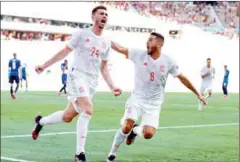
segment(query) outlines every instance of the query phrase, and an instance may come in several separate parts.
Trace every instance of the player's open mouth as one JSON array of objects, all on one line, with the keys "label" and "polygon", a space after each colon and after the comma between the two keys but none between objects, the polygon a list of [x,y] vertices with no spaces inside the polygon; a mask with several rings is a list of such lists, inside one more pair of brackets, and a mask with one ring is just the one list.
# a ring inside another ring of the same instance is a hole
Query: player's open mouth
[{"label": "player's open mouth", "polygon": [[100,22],[105,24],[106,22],[106,20],[100,20],[102,21]]}]

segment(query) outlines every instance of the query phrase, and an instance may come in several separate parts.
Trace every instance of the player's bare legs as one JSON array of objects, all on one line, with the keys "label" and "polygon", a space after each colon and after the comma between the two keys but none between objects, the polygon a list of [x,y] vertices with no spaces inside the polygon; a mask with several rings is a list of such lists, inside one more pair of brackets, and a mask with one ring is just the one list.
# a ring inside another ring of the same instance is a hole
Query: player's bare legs
[{"label": "player's bare legs", "polygon": [[208,91],[209,97],[207,98],[211,97],[212,93],[212,90],[210,90]]},{"label": "player's bare legs", "polygon": [[63,111],[58,111],[46,117],[38,116],[35,119],[36,124],[35,128],[32,133],[32,137],[35,141],[37,139],[41,130],[44,125],[54,124],[63,123],[68,123],[72,121],[79,113],[81,113],[77,122],[76,131],[77,129],[77,146],[75,160],[77,162],[85,162],[86,160],[84,152],[85,152],[84,148],[88,129],[88,125],[90,120],[91,119],[93,110],[91,102],[90,102],[88,97],[79,97],[75,102],[69,101],[67,108]]},{"label": "player's bare legs", "polygon": [[212,94],[212,90],[210,88],[208,91],[208,95],[205,97],[207,104],[208,102],[208,101]]},{"label": "player's bare legs", "polygon": [[[202,85],[201,84],[200,92],[203,97],[205,93],[206,92],[206,88]],[[201,111],[203,110],[203,104],[199,99],[198,101],[198,110]],[[205,98],[205,97],[204,96],[204,98]]]},{"label": "player's bare legs", "polygon": [[55,112],[49,116],[43,117],[39,115],[35,117],[35,121],[36,125],[32,133],[32,137],[35,141],[37,139],[41,130],[44,125],[56,124],[66,122],[71,122],[74,117],[78,115],[78,114],[74,108],[74,106],[72,102],[69,102],[65,110],[63,111],[59,111]]},{"label": "player's bare legs", "polygon": [[121,143],[123,143],[125,139],[126,140],[126,144],[129,145],[133,143],[137,135],[146,139],[151,139],[154,135],[156,131],[156,128],[146,125],[142,126],[138,126],[133,120],[129,119],[128,119],[126,120],[125,121],[123,127],[116,133],[112,147],[108,157],[107,162],[114,162],[114,161],[116,157],[116,153]]},{"label": "player's bare legs", "polygon": [[[151,139],[154,135],[156,131],[156,128],[147,125],[141,126],[142,125],[138,126],[136,124],[132,131],[128,138],[127,138],[126,142],[128,141],[127,145],[128,144],[129,145],[133,143],[134,141],[133,139],[132,140],[130,136],[133,132],[133,134],[138,135],[141,137],[142,137],[146,139]],[[135,136],[134,138],[135,140]]]},{"label": "player's bare legs", "polygon": [[20,82],[20,86],[22,89],[22,82],[23,82],[21,78]]},{"label": "player's bare legs", "polygon": [[227,83],[223,83],[222,87],[224,96],[224,97],[226,100],[228,96]]},{"label": "player's bare legs", "polygon": [[28,80],[25,80],[26,86],[26,93],[28,90]]},{"label": "player's bare legs", "polygon": [[[208,89],[207,90],[207,94],[203,92],[206,92],[205,90],[207,89],[205,89],[202,89],[200,90],[202,97],[203,95],[206,100],[206,104],[208,104],[208,100],[211,96],[212,94],[212,90],[210,89]],[[203,107],[203,103],[199,100],[198,99],[199,103],[198,110],[202,111]]]},{"label": "player's bare legs", "polygon": [[[28,81],[26,79],[25,81],[26,93],[28,90]],[[23,79],[21,79],[20,83],[20,87],[23,88]]]},{"label": "player's bare legs", "polygon": [[16,95],[13,91],[13,83],[11,83],[10,88],[10,92],[12,99],[16,99]]},{"label": "player's bare legs", "polygon": [[59,90],[58,95],[61,96],[61,92],[64,91],[64,94],[67,94],[66,89],[66,84],[63,84],[63,87]]},{"label": "player's bare legs", "polygon": [[112,147],[108,156],[107,162],[113,162],[115,161],[116,153],[121,143],[125,142],[124,141],[127,137],[131,131],[134,126],[135,123],[136,122],[130,119],[126,119],[121,129],[118,131],[117,132],[114,138],[114,140],[112,146]]},{"label": "player's bare legs", "polygon": [[19,87],[19,83],[16,83],[16,87],[14,93],[15,91],[15,95],[17,92]]},{"label": "player's bare legs", "polygon": [[92,117],[93,109],[92,104],[89,98],[90,97],[79,97],[76,102],[79,107],[81,108],[81,112],[82,112],[79,117],[77,121],[76,129],[77,131],[77,143],[75,159],[76,162],[87,162],[85,155],[85,143],[87,135],[88,129],[88,125]]}]

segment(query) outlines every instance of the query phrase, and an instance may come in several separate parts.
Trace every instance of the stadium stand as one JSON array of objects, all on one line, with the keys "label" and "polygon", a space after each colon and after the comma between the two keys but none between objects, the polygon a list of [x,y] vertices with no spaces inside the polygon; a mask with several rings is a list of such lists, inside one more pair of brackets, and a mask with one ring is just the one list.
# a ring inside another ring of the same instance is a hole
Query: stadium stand
[{"label": "stadium stand", "polygon": [[[187,24],[191,24],[197,26],[206,31],[209,31],[215,34],[218,34],[230,37],[234,37],[234,33],[239,38],[239,17],[240,13],[239,11],[240,7],[239,3],[235,2],[219,2],[215,5],[208,4],[202,3],[193,4],[192,2],[128,2],[123,1],[119,2],[91,2],[95,5],[100,4],[106,5],[114,10],[118,10],[121,12],[126,11],[140,14],[138,15],[144,16],[150,19],[154,17],[162,21],[169,22],[175,22],[182,25]],[[1,16],[1,22],[29,23],[33,23],[38,24],[52,26],[60,26],[72,28],[87,28],[91,26],[91,23],[85,22],[77,22],[60,20],[56,20],[48,18],[33,17],[29,17],[18,15],[5,15],[4,12]],[[69,38],[69,34],[57,33],[53,33],[38,31],[30,31],[10,30],[2,27],[1,34],[1,39],[5,39],[7,40],[11,39],[30,40],[56,40],[65,41]],[[132,26],[108,25],[107,29],[113,31],[142,32],[150,33],[156,30],[154,28],[138,27]]]}]

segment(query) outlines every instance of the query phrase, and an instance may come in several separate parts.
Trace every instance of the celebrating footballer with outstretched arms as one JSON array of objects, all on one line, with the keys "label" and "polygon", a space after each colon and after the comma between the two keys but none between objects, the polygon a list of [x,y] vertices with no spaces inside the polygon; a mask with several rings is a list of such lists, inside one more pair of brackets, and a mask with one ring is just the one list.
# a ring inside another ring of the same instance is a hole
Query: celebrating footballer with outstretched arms
[{"label": "celebrating footballer with outstretched arms", "polygon": [[[127,101],[126,106],[125,113],[121,120],[122,127],[116,134],[110,151],[106,162],[115,162],[116,156],[117,151],[121,143],[125,140],[128,145],[133,143],[137,135],[146,139],[149,139],[153,137],[159,124],[159,118],[161,110],[161,105],[164,100],[164,91],[168,75],[169,74],[175,77],[178,77],[180,81],[196,95],[198,99],[205,103],[204,99],[189,80],[179,70],[178,66],[174,60],[167,55],[161,52],[161,48],[164,42],[164,38],[161,34],[153,32],[155,33],[151,33],[147,42],[147,50],[133,49],[129,49],[122,46],[112,41],[111,47],[116,51],[124,55],[134,63],[135,67],[135,86],[130,96]],[[140,116],[142,120],[140,125],[135,123]]]}]

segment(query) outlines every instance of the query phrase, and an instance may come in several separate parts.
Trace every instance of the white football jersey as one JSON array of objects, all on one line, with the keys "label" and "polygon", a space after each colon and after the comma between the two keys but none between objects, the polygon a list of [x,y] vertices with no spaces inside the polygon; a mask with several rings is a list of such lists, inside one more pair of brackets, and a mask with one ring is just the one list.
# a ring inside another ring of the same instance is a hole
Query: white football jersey
[{"label": "white football jersey", "polygon": [[164,92],[168,75],[169,73],[173,76],[175,77],[179,75],[180,74],[178,66],[174,60],[173,60],[168,56],[164,54],[160,54],[162,55],[156,60],[153,60],[151,56],[149,55],[148,54],[146,50],[133,49],[129,49],[129,59],[131,59],[135,65],[135,85],[134,89],[132,93],[135,96],[140,99],[147,100],[151,100],[155,101],[160,104],[163,102],[164,98]]},{"label": "white football jersey", "polygon": [[101,60],[108,60],[111,46],[111,42],[110,40],[106,40],[103,36],[98,36],[93,33],[91,29],[82,29],[84,30],[79,30],[74,33],[73,34],[70,40],[67,45],[72,49],[74,49],[74,55],[73,62],[71,66],[70,70],[73,68],[77,69],[77,70],[86,74],[89,76],[97,79],[99,75]]},{"label": "white football jersey", "polygon": [[210,71],[206,77],[202,78],[202,83],[212,83],[214,74],[215,74],[215,70],[214,67],[210,66],[210,68],[209,68],[206,66],[204,66],[201,71],[201,75],[202,75],[206,74],[209,69]]}]

